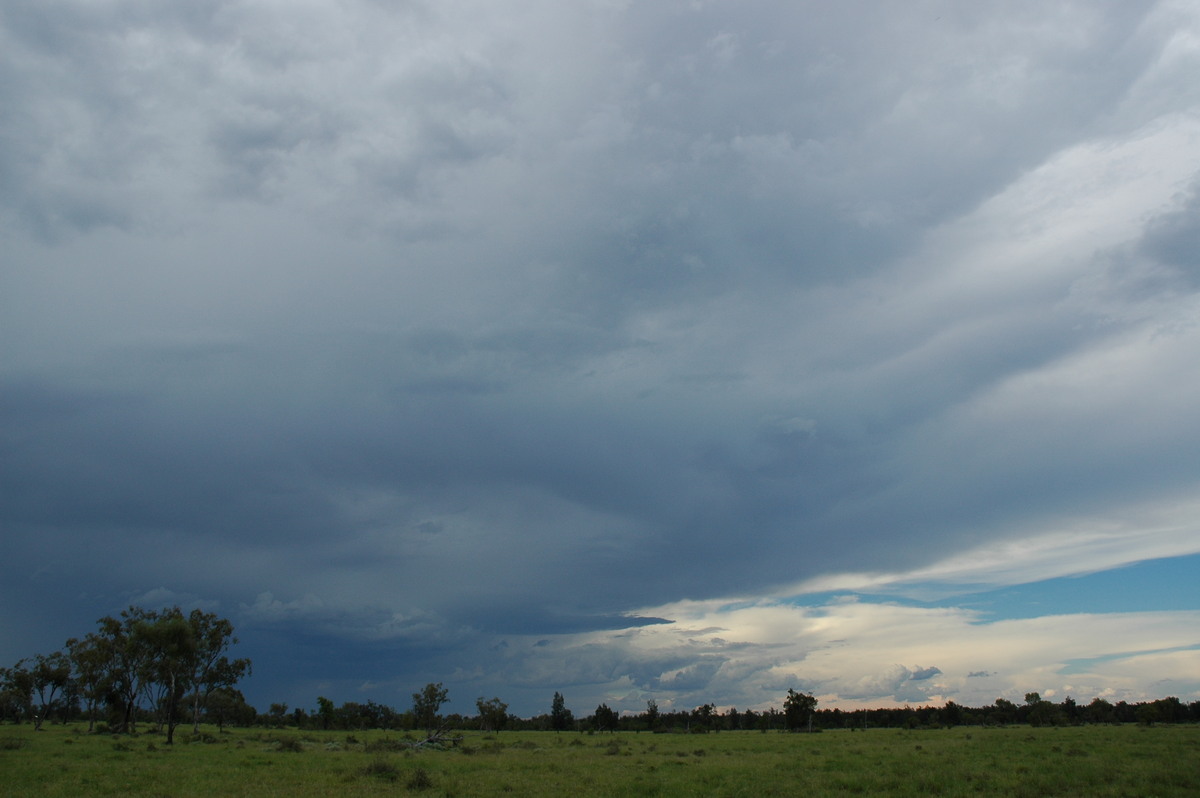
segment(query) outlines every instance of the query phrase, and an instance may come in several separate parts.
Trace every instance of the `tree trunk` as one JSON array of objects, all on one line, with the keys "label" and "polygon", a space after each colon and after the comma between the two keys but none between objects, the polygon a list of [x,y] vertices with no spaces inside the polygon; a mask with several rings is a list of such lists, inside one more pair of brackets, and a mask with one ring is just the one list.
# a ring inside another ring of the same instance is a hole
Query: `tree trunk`
[{"label": "tree trunk", "polygon": [[171,673],[167,696],[166,719],[167,732],[166,739],[166,744],[173,745],[173,737],[175,728],[177,724],[176,717],[176,705],[178,701],[176,689],[176,675]]},{"label": "tree trunk", "polygon": [[130,734],[134,731],[133,719],[134,705],[134,698],[126,696],[124,718],[120,732]]},{"label": "tree trunk", "polygon": [[201,695],[198,683],[195,688],[195,691],[193,699],[193,734],[199,734],[201,701]]}]

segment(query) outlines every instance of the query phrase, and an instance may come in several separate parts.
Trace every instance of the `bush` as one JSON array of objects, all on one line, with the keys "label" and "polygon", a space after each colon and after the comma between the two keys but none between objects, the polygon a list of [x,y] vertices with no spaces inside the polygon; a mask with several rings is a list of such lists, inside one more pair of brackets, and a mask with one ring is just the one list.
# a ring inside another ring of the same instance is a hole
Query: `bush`
[{"label": "bush", "polygon": [[28,745],[28,741],[23,738],[7,738],[0,741],[0,750],[18,750]]},{"label": "bush", "polygon": [[364,768],[364,775],[380,778],[389,781],[396,781],[399,777],[399,770],[391,763],[382,759],[378,759],[373,761]]},{"label": "bush", "polygon": [[276,743],[276,751],[285,752],[299,753],[304,751],[303,745],[299,739],[292,737],[285,737],[279,739]]},{"label": "bush", "polygon": [[422,768],[417,768],[412,773],[406,785],[409,790],[423,790],[433,787],[433,782],[428,772]]},{"label": "bush", "polygon": [[184,735],[183,740],[186,743],[199,743],[212,744],[220,742],[220,739],[206,732],[202,732],[194,735]]}]

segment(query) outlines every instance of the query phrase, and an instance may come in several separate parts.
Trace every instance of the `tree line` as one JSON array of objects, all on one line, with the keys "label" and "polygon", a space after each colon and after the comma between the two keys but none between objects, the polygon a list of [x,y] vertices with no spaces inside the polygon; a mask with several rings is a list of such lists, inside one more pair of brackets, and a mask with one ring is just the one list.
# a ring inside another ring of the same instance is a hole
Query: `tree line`
[{"label": "tree line", "polygon": [[450,697],[443,683],[430,683],[412,695],[412,707],[402,710],[372,701],[336,704],[322,695],[313,709],[295,708],[276,702],[263,714],[247,704],[235,685],[252,671],[248,658],[230,658],[229,651],[237,642],[230,621],[196,609],[185,615],[178,606],[153,612],[134,606],[113,617],[100,618],[95,632],[68,640],[60,651],[21,660],[9,668],[0,668],[0,721],[29,722],[39,729],[46,720],[87,720],[89,729],[131,734],[139,722],[151,723],[173,743],[175,729],[187,716],[198,734],[200,722],[323,730],[459,730],[632,731],[704,733],[726,731],[812,731],[882,727],[927,728],[967,725],[998,726],[1023,723],[1035,726],[1095,724],[1200,722],[1200,701],[1185,704],[1175,697],[1131,704],[1096,698],[1084,706],[1068,696],[1056,704],[1030,692],[1021,704],[1002,698],[984,707],[966,707],[951,701],[939,706],[847,710],[817,708],[818,700],[810,694],[790,689],[777,710],[720,710],[712,702],[689,709],[661,710],[653,699],[647,702],[645,711],[620,713],[601,702],[591,714],[577,718],[559,691],[554,693],[548,712],[525,718],[508,713],[508,705],[497,697],[476,699],[477,714],[440,714]]},{"label": "tree line", "polygon": [[223,719],[225,712],[232,715],[245,701],[234,685],[251,671],[251,660],[227,656],[236,641],[230,621],[197,609],[185,615],[179,606],[152,612],[132,605],[117,617],[106,616],[97,621],[97,630],[79,638],[68,639],[61,650],[20,660],[12,667],[0,669],[0,720],[29,721],[39,730],[45,721],[87,718],[89,732],[95,730],[99,721],[115,733],[133,732],[138,722],[149,721],[166,734],[166,743],[173,743],[175,728],[189,715],[195,732],[203,719]]},{"label": "tree line", "polygon": [[[730,708],[721,711],[711,702],[691,709],[663,710],[651,699],[642,712],[618,712],[602,702],[589,714],[577,717],[560,692],[554,692],[549,711],[526,718],[507,713],[507,705],[498,698],[476,700],[477,714],[437,714],[446,697],[446,689],[438,682],[413,695],[412,709],[400,711],[374,702],[348,702],[339,706],[322,697],[315,712],[275,704],[257,722],[267,726],[349,731],[384,729],[401,731],[438,728],[449,730],[594,732],[713,733],[725,731],[775,731],[810,732],[839,729],[893,728],[926,729],[967,725],[986,726],[1030,725],[1034,726],[1141,723],[1200,723],[1200,701],[1185,704],[1174,697],[1130,704],[1124,701],[1113,703],[1098,697],[1085,706],[1068,697],[1055,704],[1031,692],[1021,705],[1000,697],[993,705],[968,707],[949,701],[945,705],[851,710],[817,708],[818,700],[811,694],[789,690],[780,707],[759,711]],[[429,695],[440,695],[439,701],[430,701]]]}]

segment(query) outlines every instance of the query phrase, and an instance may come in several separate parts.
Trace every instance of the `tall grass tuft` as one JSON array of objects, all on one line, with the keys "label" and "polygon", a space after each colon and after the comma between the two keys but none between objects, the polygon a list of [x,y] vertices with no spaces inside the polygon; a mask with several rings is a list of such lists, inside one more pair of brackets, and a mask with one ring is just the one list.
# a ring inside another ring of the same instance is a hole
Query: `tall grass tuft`
[{"label": "tall grass tuft", "polygon": [[399,769],[393,764],[381,758],[372,761],[364,769],[364,775],[383,779],[389,781],[397,781],[399,777],[400,773]]},{"label": "tall grass tuft", "polygon": [[433,787],[433,780],[427,771],[423,768],[418,767],[412,773],[406,785],[409,790],[425,790]]},{"label": "tall grass tuft", "polygon": [[280,737],[276,743],[276,750],[282,752],[301,753],[305,750],[303,745],[300,740],[294,737]]}]

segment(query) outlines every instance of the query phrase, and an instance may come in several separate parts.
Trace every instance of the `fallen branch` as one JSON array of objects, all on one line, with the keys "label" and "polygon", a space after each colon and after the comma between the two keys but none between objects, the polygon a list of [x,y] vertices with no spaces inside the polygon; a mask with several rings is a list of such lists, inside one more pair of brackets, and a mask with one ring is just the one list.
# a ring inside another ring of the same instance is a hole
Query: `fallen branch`
[{"label": "fallen branch", "polygon": [[412,744],[411,748],[416,749],[427,747],[435,747],[439,748],[450,747],[455,747],[462,741],[463,737],[461,734],[451,734],[446,724],[444,724],[435,731],[429,730],[425,739]]}]

